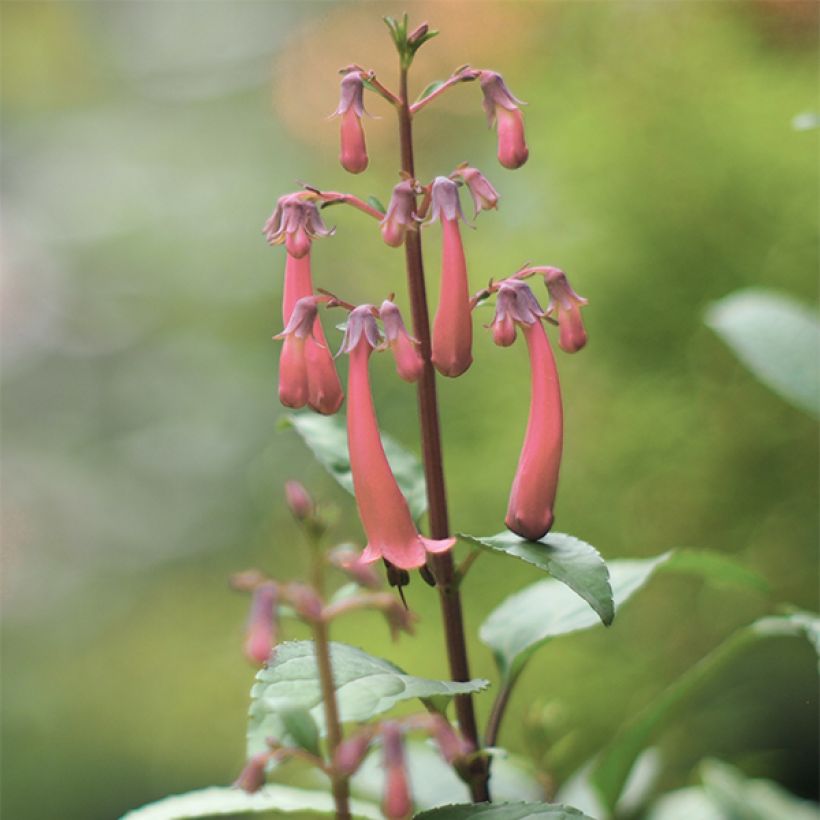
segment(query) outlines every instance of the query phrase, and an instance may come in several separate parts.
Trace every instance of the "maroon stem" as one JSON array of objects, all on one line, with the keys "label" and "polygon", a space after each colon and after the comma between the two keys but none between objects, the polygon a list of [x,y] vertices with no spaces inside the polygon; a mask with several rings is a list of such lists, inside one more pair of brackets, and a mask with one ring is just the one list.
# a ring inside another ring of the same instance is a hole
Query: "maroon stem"
[{"label": "maroon stem", "polygon": [[[419,340],[424,366],[417,388],[422,444],[431,536],[435,539],[444,539],[450,536],[436,389],[436,378],[431,359],[430,329],[420,234],[419,230],[407,231],[405,247],[408,284],[415,337]],[[451,552],[430,556],[439,594],[451,677],[454,681],[468,681],[470,677],[461,603],[454,563]],[[407,69],[401,69],[400,92],[401,104],[398,108],[402,170],[415,178],[411,115],[408,102]],[[455,697],[455,706],[459,727],[465,738],[478,750],[480,746],[472,695],[461,695]],[[489,769],[487,758],[479,755],[471,767],[469,784],[473,802],[489,802]]]}]

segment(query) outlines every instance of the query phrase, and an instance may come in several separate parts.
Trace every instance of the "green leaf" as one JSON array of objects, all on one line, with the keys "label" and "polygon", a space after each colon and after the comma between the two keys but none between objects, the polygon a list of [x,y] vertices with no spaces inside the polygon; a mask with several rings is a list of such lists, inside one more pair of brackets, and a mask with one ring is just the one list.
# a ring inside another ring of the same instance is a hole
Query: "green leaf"
[{"label": "green leaf", "polygon": [[[438,750],[429,743],[413,741],[406,744],[405,751],[416,810],[423,810],[450,803],[454,800],[469,802],[470,796],[469,789],[450,766],[444,764]],[[508,754],[499,749],[493,759],[491,770],[490,789],[494,800],[525,800],[538,801],[544,799],[544,792],[528,761]],[[380,753],[369,754],[351,782],[354,795],[375,801],[380,801],[384,785],[384,774]]]},{"label": "green leaf", "polygon": [[[353,494],[353,485],[348,453],[346,429],[344,419],[338,415],[327,416],[311,413],[287,415],[283,421],[283,425],[293,427],[322,465],[348,493]],[[393,473],[408,503],[411,513],[416,520],[426,511],[426,488],[422,466],[417,457],[406,450],[388,435],[382,433],[382,442]]]},{"label": "green leaf", "polygon": [[711,305],[706,312],[705,321],[726,343],[758,379],[795,406],[815,415],[820,415],[820,371],[817,366],[817,354],[820,347],[820,323],[815,312],[798,301],[777,292],[760,289],[749,289],[732,294]]},{"label": "green leaf", "polygon": [[681,572],[698,575],[705,580],[720,586],[734,586],[750,588],[765,594],[771,590],[766,579],[728,555],[710,550],[687,549],[678,549],[663,566],[663,571]]},{"label": "green leaf", "polygon": [[[480,639],[493,650],[500,671],[505,680],[509,681],[518,675],[526,662],[536,649],[552,638],[592,627],[600,622],[598,616],[572,591],[561,582],[551,579],[538,582],[509,597],[489,615],[480,628]],[[609,574],[616,610],[647,582],[655,570],[670,558],[671,552],[653,558],[637,560],[615,560],[609,563]]]},{"label": "green leaf", "polygon": [[428,84],[422,91],[418,96],[416,102],[420,101],[432,93],[445,84],[445,81],[441,80],[435,80]]},{"label": "green leaf", "polygon": [[[331,815],[336,812],[332,796],[326,791],[305,790],[271,783],[252,795],[236,788],[222,787],[211,787],[183,794],[170,796],[125,814],[120,820],[182,820],[186,818],[199,818],[275,811],[280,812],[311,812]],[[352,814],[356,817],[379,819],[382,815],[378,807],[359,800],[352,800],[351,805]]]},{"label": "green leaf", "polygon": [[311,714],[306,709],[292,709],[281,712],[280,716],[287,735],[293,738],[296,745],[317,757],[321,755],[319,743],[319,730]]},{"label": "green leaf", "polygon": [[369,195],[367,201],[370,205],[383,214],[386,214],[386,209],[382,202],[374,195]]},{"label": "green leaf", "polygon": [[819,618],[805,611],[784,616],[774,616],[761,619],[735,632],[670,685],[652,702],[624,725],[600,754],[593,767],[591,778],[607,807],[614,808],[636,759],[652,739],[655,731],[672,715],[673,711],[747,647],[765,639],[777,637],[806,637],[817,647],[817,637],[820,626]]},{"label": "green leaf", "polygon": [[440,807],[415,815],[415,820],[472,820],[472,818],[484,818],[484,820],[535,820],[540,817],[553,820],[594,820],[575,808],[559,804],[517,802],[513,803],[475,804],[470,803]]},{"label": "green leaf", "polygon": [[[324,735],[324,715],[320,685],[312,640],[280,643],[270,664],[258,672],[251,693],[248,733],[248,757],[266,748],[266,738],[271,737],[286,745],[293,745],[296,741],[285,725],[283,713],[296,709],[307,710],[317,724],[320,733]],[[480,691],[490,684],[485,680],[474,680],[462,683],[426,679],[409,675],[388,661],[374,657],[352,646],[333,642],[330,647],[337,700],[342,721],[365,721],[390,709],[403,700],[441,696],[447,697]]]},{"label": "green leaf", "polygon": [[610,625],[614,617],[614,604],[607,566],[600,554],[594,547],[572,536],[560,533],[549,533],[537,542],[529,541],[506,531],[494,536],[475,536],[460,534],[461,538],[488,550],[513,556],[533,565],[548,573],[555,579],[565,584],[587,602],[598,615],[605,625]]}]

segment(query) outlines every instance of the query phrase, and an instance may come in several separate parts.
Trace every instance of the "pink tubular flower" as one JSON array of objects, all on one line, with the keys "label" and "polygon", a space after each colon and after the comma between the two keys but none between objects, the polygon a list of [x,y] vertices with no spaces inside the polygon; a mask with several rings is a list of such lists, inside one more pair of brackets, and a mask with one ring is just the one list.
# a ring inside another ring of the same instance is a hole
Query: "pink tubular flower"
[{"label": "pink tubular flower", "polygon": [[496,122],[498,137],[498,159],[503,166],[512,169],[520,168],[526,161],[529,153],[525,140],[523,118],[519,106],[525,104],[511,93],[499,73],[484,70],[480,72],[479,78],[484,95],[483,103],[490,127]]},{"label": "pink tubular flower", "polygon": [[556,313],[559,325],[559,345],[565,352],[574,353],[584,347],[587,341],[587,335],[580,312],[580,308],[587,305],[588,301],[574,292],[567,279],[566,275],[562,270],[555,268],[547,268],[544,277],[550,296],[550,302],[547,309],[548,316]]},{"label": "pink tubular flower", "polygon": [[358,770],[367,754],[373,735],[372,729],[365,729],[342,741],[335,750],[333,760],[333,765],[336,772],[346,777],[350,777]]},{"label": "pink tubular flower", "polygon": [[498,193],[486,177],[477,169],[464,163],[457,167],[454,175],[460,178],[467,187],[474,203],[474,214],[473,218],[477,217],[481,210],[488,210],[497,208],[499,197]]},{"label": "pink tubular flower", "polygon": [[341,165],[349,172],[355,174],[360,173],[367,168],[368,162],[364,131],[361,120],[364,113],[363,98],[363,82],[360,71],[354,70],[344,75],[341,82],[340,102],[333,115],[341,117],[340,139],[341,143],[340,158]]},{"label": "pink tubular flower", "polygon": [[390,247],[398,247],[403,244],[407,229],[415,229],[416,189],[412,180],[404,180],[396,185],[393,189],[386,213],[380,224],[383,239]]},{"label": "pink tubular flower", "polygon": [[316,344],[313,333],[317,312],[316,297],[306,296],[297,300],[284,330],[273,339],[284,339],[280,360],[279,383],[279,397],[283,405],[293,408],[302,408],[308,402],[308,364],[306,354],[306,345],[308,338]]},{"label": "pink tubular flower", "polygon": [[397,374],[404,380],[411,383],[417,381],[424,367],[424,363],[418,349],[418,342],[409,335],[397,306],[389,300],[385,300],[382,304],[379,313],[383,324],[387,344],[390,348],[395,359]]},{"label": "pink tubular flower", "polygon": [[276,613],[277,609],[277,586],[271,582],[265,582],[256,587],[253,592],[244,649],[246,657],[254,664],[258,666],[265,664],[269,659],[276,641],[277,625]]},{"label": "pink tubular flower", "polygon": [[459,199],[457,183],[445,177],[437,177],[432,186],[430,223],[440,219],[442,226],[442,266],[439,303],[434,322],[432,338],[432,361],[438,371],[447,377],[456,377],[464,373],[472,364],[472,315],[465,257],[458,222],[459,218],[464,219]]},{"label": "pink tubular flower", "polygon": [[278,201],[275,210],[263,227],[263,231],[269,244],[275,245],[284,243],[289,254],[297,258],[302,258],[309,252],[313,238],[317,236],[328,236],[333,234],[335,229],[329,229],[324,223],[315,202],[306,199],[303,191],[282,196]]},{"label": "pink tubular flower", "polygon": [[561,396],[556,366],[545,330],[541,321],[542,312],[530,288],[519,280],[508,280],[501,285],[498,293],[514,293],[508,304],[507,313],[521,328],[527,343],[531,368],[531,402],[526,434],[510,495],[505,523],[510,530],[524,538],[535,540],[542,538],[552,526],[563,439]]},{"label": "pink tubular flower", "polygon": [[404,820],[412,814],[412,803],[405,759],[401,730],[396,722],[390,720],[382,725],[383,767],[385,781],[382,804],[383,815],[390,820]]},{"label": "pink tubular flower", "polygon": [[371,305],[363,305],[350,312],[341,350],[349,354],[347,430],[351,471],[358,510],[368,541],[361,560],[368,563],[384,558],[401,569],[412,569],[424,565],[427,552],[441,552],[451,548],[456,539],[432,540],[420,535],[415,526],[406,500],[400,490],[386,457],[381,440],[370,388],[369,371],[369,356],[381,341]]},{"label": "pink tubular flower", "polygon": [[264,786],[266,778],[266,767],[271,757],[270,753],[266,752],[262,752],[257,754],[250,758],[237,779],[233,785],[251,794],[257,792]]}]

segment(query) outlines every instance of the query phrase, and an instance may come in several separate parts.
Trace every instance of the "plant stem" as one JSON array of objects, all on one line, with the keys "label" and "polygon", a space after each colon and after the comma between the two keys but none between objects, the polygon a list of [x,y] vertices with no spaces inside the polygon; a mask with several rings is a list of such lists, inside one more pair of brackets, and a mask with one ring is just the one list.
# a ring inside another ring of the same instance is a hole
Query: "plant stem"
[{"label": "plant stem", "polygon": [[[323,620],[313,624],[314,643],[323,699],[329,754],[331,765],[335,751],[342,739],[342,735],[332,671],[327,624]],[[349,786],[347,778],[338,776],[331,768],[330,776],[332,792],[335,804],[337,820],[349,820],[351,817],[349,805]]]},{"label": "plant stem", "polygon": [[486,729],[485,740],[486,745],[491,747],[496,745],[501,723],[512,692],[514,680],[509,680],[503,684],[494,701],[488,721]]},{"label": "plant stem", "polygon": [[[436,378],[431,359],[431,341],[420,231],[407,231],[405,246],[407,276],[415,336],[419,340],[424,366],[417,388],[423,458],[427,492],[431,536],[436,540],[450,537],[436,390]],[[460,597],[452,555],[448,552],[431,557],[440,600],[451,678],[456,681],[468,681],[470,677]],[[407,69],[402,67],[400,77],[400,105],[398,109],[402,170],[415,177],[411,114],[408,102]],[[460,731],[477,751],[480,744],[471,694],[455,697],[455,705]],[[489,801],[489,765],[485,756],[478,756],[470,774],[470,790],[474,802]]]}]

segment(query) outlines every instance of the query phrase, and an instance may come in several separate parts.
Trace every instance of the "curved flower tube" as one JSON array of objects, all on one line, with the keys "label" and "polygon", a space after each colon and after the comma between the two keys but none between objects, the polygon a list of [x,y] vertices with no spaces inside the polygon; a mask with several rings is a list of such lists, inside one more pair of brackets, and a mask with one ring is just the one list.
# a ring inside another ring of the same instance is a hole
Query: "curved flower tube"
[{"label": "curved flower tube", "polygon": [[305,198],[308,194],[304,192],[297,192],[280,197],[273,213],[262,228],[269,245],[285,244],[288,253],[297,258],[304,257],[310,250],[313,238],[317,236],[328,236],[334,234],[335,228],[327,228],[321,217],[316,203]]},{"label": "curved flower tube", "polygon": [[386,244],[392,247],[402,246],[408,229],[415,229],[416,187],[412,180],[404,180],[396,185],[393,189],[386,213],[380,224],[382,236]]},{"label": "curved flower tube", "polygon": [[384,328],[386,342],[393,354],[398,375],[404,380],[411,383],[417,381],[424,367],[424,363],[418,349],[418,342],[408,334],[407,330],[398,308],[393,302],[386,300],[381,305],[379,312]]},{"label": "curved flower tube", "polygon": [[369,381],[369,357],[381,341],[372,306],[363,304],[350,312],[341,351],[349,353],[347,430],[351,470],[357,507],[368,542],[360,560],[368,563],[384,558],[400,569],[413,569],[425,564],[427,552],[443,552],[454,546],[455,538],[432,540],[418,534],[408,506],[388,463],[381,440]]},{"label": "curved flower tube", "polygon": [[356,174],[364,171],[368,164],[364,130],[361,121],[364,113],[363,98],[363,81],[359,70],[349,72],[342,77],[340,102],[333,116],[341,116],[340,143],[340,163],[348,172]]},{"label": "curved flower tube", "polygon": [[513,170],[522,166],[528,158],[528,149],[525,139],[523,119],[519,106],[525,104],[511,93],[500,74],[486,70],[480,72],[479,78],[484,95],[483,105],[487,114],[489,126],[496,122],[498,139],[498,159],[503,166]]},{"label": "curved flower tube", "polygon": [[472,317],[466,261],[458,223],[459,218],[464,219],[458,195],[458,185],[447,177],[437,177],[432,186],[430,223],[440,218],[442,229],[442,255],[439,305],[434,320],[432,338],[432,361],[437,370],[444,376],[456,377],[464,373],[472,364]]},{"label": "curved flower tube", "polygon": [[544,274],[544,279],[550,295],[550,302],[547,309],[547,315],[557,314],[559,326],[559,345],[565,352],[573,353],[583,348],[587,342],[587,335],[580,312],[580,308],[588,304],[588,300],[578,295],[569,284],[565,273],[557,268],[547,268]]}]

